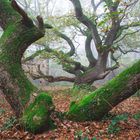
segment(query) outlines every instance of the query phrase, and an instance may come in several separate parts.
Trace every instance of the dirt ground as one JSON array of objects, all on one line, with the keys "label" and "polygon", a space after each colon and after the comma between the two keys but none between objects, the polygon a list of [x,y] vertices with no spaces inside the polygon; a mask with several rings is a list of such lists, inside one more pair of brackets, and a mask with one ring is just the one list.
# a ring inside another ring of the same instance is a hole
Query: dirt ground
[{"label": "dirt ground", "polygon": [[[120,117],[120,121],[116,121],[113,117],[107,117],[103,120],[99,122],[91,121],[93,122],[74,122],[67,120],[62,120],[59,118],[54,114],[52,114],[52,117],[57,127],[56,129],[45,132],[44,133],[35,135],[28,132],[25,132],[22,128],[18,129],[16,122],[13,126],[12,125],[15,120],[14,115],[10,107],[1,94],[0,97],[0,140],[140,140],[140,100],[138,97],[132,97],[124,101],[114,108],[110,113],[115,118],[117,115],[119,119]],[[68,92],[66,88],[61,88],[51,89],[50,87],[51,92],[49,93],[52,97],[57,111],[65,112],[68,111],[69,105],[72,98],[72,95]],[[8,118],[13,117],[12,120]],[[11,129],[10,126],[12,126],[12,127]],[[126,117],[127,114],[127,119]]]}]

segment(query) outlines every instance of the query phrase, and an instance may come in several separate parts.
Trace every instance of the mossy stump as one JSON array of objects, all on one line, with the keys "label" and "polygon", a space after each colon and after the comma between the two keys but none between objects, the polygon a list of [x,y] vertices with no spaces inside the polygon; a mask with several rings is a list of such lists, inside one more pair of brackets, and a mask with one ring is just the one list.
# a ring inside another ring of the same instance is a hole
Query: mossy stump
[{"label": "mossy stump", "polygon": [[25,129],[26,130],[27,130],[33,133],[38,133],[43,131],[44,130],[48,129],[52,129],[53,125],[54,126],[53,122],[50,117],[51,112],[54,110],[54,106],[52,100],[52,98],[44,92],[43,92],[39,94],[36,98],[34,102],[30,104],[28,108],[26,109],[25,110],[21,119],[20,120],[22,125]]}]

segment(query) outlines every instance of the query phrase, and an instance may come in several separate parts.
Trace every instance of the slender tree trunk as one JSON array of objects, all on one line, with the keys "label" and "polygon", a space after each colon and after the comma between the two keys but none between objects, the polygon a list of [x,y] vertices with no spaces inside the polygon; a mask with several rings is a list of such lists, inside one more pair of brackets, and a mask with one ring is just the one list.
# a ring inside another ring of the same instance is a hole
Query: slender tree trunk
[{"label": "slender tree trunk", "polygon": [[67,117],[72,120],[80,121],[95,120],[100,120],[106,114],[114,107],[121,102],[137,92],[140,88],[140,61],[134,64],[134,65],[127,69],[110,81],[105,85],[101,88],[98,89],[94,92],[88,96],[84,97],[82,100],[77,103],[71,103],[70,109],[68,113],[67,112]]}]

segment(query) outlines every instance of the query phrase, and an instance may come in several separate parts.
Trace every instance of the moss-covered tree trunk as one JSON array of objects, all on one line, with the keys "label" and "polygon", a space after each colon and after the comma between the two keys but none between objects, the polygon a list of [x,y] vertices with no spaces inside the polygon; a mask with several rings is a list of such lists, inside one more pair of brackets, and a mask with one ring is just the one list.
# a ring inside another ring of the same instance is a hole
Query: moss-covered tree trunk
[{"label": "moss-covered tree trunk", "polygon": [[[44,34],[43,32],[33,25],[32,21],[27,17],[25,18],[23,17],[15,11],[8,0],[1,0],[0,3],[0,16],[1,20],[0,24],[4,31],[4,32],[0,40],[0,62],[1,70],[0,85],[1,89],[5,95],[5,96],[7,100],[11,105],[17,116],[21,114],[23,109],[29,100],[30,96],[30,94],[34,91],[34,87],[28,80],[24,74],[24,73],[21,66],[21,59],[25,51],[29,45],[35,41],[43,36]],[[13,4],[17,4],[13,0]]]},{"label": "moss-covered tree trunk", "polygon": [[132,95],[136,93],[140,88],[140,61],[139,61],[132,66],[124,71],[101,88],[98,89],[94,92],[88,96],[84,97],[83,98],[82,100],[76,103],[71,103],[70,109],[68,113],[67,112],[67,117],[72,120],[80,121],[95,120],[99,120],[113,108],[118,104]]},{"label": "moss-covered tree trunk", "polygon": [[[52,102],[49,96],[42,94],[43,98],[39,97],[38,96],[34,104],[31,104],[28,108],[28,103],[32,94],[33,93],[37,91],[37,90],[27,78],[24,74],[23,69],[22,71],[21,60],[23,55],[28,46],[40,38],[44,36],[43,21],[41,17],[37,17],[38,22],[38,26],[35,26],[32,21],[27,15],[18,5],[15,0],[10,1],[8,0],[0,0],[0,26],[3,28],[4,32],[1,37],[0,40],[0,89],[3,93],[4,94],[7,101],[8,101],[12,108],[18,118],[22,118],[22,122],[24,126],[28,128],[28,130],[34,131],[38,130],[41,125],[48,120],[49,116],[50,106],[52,109]],[[32,110],[33,114],[28,114],[26,110],[27,110],[31,113]],[[42,111],[41,111],[37,108],[42,107],[43,109]],[[30,119],[24,116],[30,115]],[[32,123],[32,126],[31,126],[27,123]],[[36,111],[34,110],[34,106],[36,107]],[[40,98],[43,99],[41,103]],[[44,111],[44,109],[45,108],[48,111]]]}]

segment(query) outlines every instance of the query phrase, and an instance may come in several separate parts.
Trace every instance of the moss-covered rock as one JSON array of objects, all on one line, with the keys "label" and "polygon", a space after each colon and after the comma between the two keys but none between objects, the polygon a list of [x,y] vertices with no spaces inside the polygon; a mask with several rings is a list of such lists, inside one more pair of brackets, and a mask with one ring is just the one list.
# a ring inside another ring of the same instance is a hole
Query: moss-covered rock
[{"label": "moss-covered rock", "polygon": [[25,110],[21,119],[21,123],[23,127],[27,130],[31,132],[36,133],[43,131],[45,129],[49,129],[53,126],[53,122],[50,117],[51,111],[55,110],[54,109],[54,106],[52,100],[52,98],[44,92],[43,92],[39,94],[36,98],[34,102],[30,104],[28,108],[26,109]]}]

